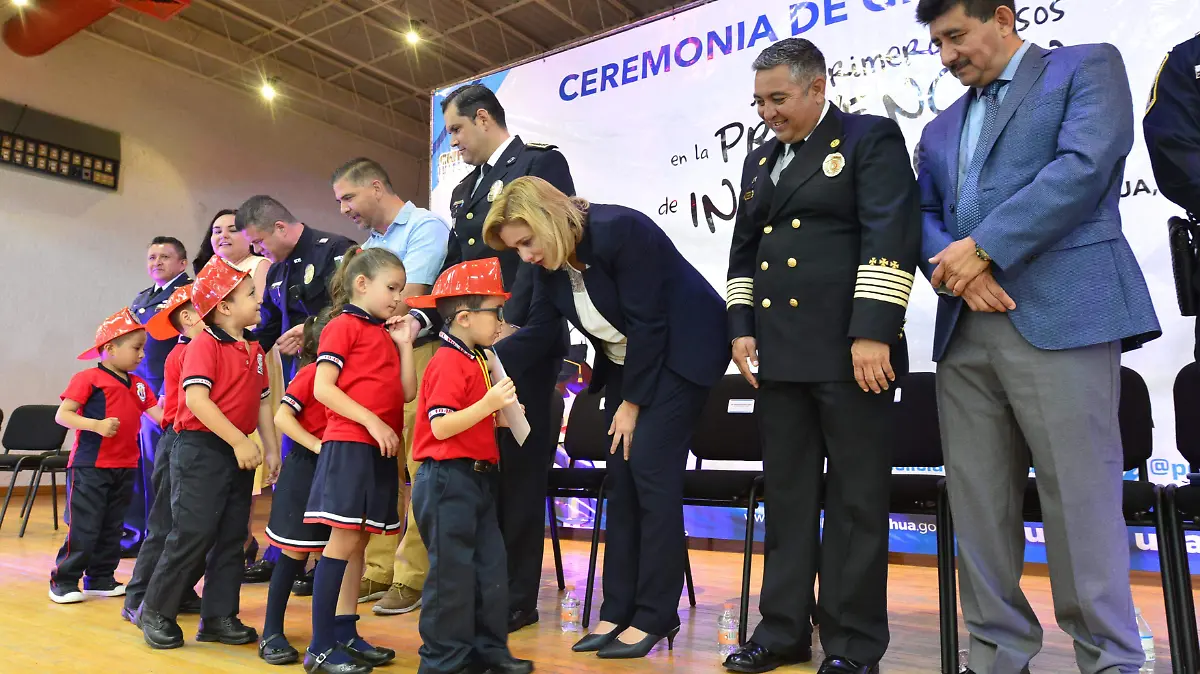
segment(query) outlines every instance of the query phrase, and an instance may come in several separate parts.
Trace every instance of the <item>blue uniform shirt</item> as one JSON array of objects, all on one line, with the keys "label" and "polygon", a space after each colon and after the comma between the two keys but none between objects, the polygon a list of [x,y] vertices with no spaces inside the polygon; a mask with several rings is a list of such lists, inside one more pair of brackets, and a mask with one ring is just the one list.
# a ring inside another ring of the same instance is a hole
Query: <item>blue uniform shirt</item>
[{"label": "blue uniform shirt", "polygon": [[362,245],[363,249],[382,247],[388,249],[399,257],[404,265],[407,283],[431,285],[435,282],[445,259],[450,228],[448,224],[433,212],[408,202],[401,209],[392,223],[382,235],[372,229],[367,241]]}]

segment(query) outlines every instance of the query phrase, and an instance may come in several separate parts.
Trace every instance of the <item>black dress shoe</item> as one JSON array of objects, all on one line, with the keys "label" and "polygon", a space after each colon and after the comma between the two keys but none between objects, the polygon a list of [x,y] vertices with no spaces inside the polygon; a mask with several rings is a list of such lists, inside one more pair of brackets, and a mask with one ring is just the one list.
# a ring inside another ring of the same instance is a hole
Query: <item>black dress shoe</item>
[{"label": "black dress shoe", "polygon": [[393,649],[372,646],[370,649],[360,650],[354,647],[352,641],[339,644],[339,647],[352,658],[361,663],[375,667],[386,664],[394,660],[396,653]]},{"label": "black dress shoe", "polygon": [[314,569],[309,571],[299,578],[294,581],[292,589],[292,593],[297,596],[310,596],[313,594],[314,582],[314,576],[315,566]]},{"label": "black dress shoe", "polygon": [[201,618],[196,640],[202,642],[218,642],[228,645],[240,645],[255,642],[258,638],[257,631],[253,628],[245,625],[236,617],[221,617],[217,618]]},{"label": "black dress shoe", "polygon": [[331,663],[326,660],[335,649],[331,649],[319,655],[313,655],[310,651],[306,651],[303,663],[304,671],[308,674],[319,672],[323,674],[369,674],[374,670],[371,666],[352,660],[346,663],[338,664]]},{"label": "black dress shoe", "polygon": [[190,592],[190,596],[185,595],[179,606],[178,614],[196,615],[200,614],[202,606],[202,599],[193,591]]},{"label": "black dress shoe", "polygon": [[274,571],[275,564],[266,560],[260,560],[245,567],[242,583],[264,583],[269,582]]},{"label": "black dress shoe", "polygon": [[121,618],[138,627],[138,610],[139,609],[126,606],[122,608],[121,614]]},{"label": "black dress shoe", "polygon": [[519,610],[511,611],[509,615],[508,626],[508,632],[511,633],[538,622],[539,616],[537,609],[532,609],[528,610]]},{"label": "black dress shoe", "polygon": [[173,621],[152,610],[147,610],[143,607],[139,614],[144,639],[151,648],[158,649],[172,649],[181,647],[183,643],[183,635],[179,626]]},{"label": "black dress shoe", "polygon": [[294,663],[299,659],[299,652],[289,644],[282,634],[276,634],[261,640],[258,646],[258,656],[270,665],[282,665]]},{"label": "black dress shoe", "polygon": [[879,669],[878,664],[861,664],[847,658],[829,655],[825,658],[818,670],[818,674],[879,674]]},{"label": "black dress shoe", "polygon": [[745,645],[727,657],[723,666],[730,671],[752,674],[770,671],[782,666],[793,664],[808,662],[812,659],[811,648],[804,649],[797,657],[786,656],[772,652],[753,641],[748,641]]},{"label": "black dress shoe", "polygon": [[591,652],[598,651],[612,641],[623,631],[628,628],[628,625],[614,627],[616,628],[606,633],[592,633],[585,636],[572,646],[573,652]]},{"label": "black dress shoe", "polygon": [[604,659],[627,659],[644,657],[665,637],[668,642],[668,650],[673,650],[673,641],[681,628],[677,626],[664,636],[660,635],[648,634],[639,641],[632,644],[623,643],[617,637],[597,652],[598,657]]},{"label": "black dress shoe", "polygon": [[534,664],[532,661],[513,658],[509,660],[498,664],[493,664],[486,670],[486,674],[529,674],[534,671]]}]

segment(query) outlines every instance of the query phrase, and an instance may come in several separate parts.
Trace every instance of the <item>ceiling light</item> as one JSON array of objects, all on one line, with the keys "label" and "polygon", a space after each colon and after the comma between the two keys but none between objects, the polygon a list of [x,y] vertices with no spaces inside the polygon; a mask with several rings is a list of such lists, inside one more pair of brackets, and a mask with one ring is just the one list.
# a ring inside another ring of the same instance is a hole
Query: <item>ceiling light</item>
[{"label": "ceiling light", "polygon": [[410,29],[406,34],[406,39],[408,43],[412,45],[416,45],[421,39],[420,34],[414,29]]},{"label": "ceiling light", "polygon": [[12,0],[12,4],[20,9],[29,5],[30,0]]},{"label": "ceiling light", "polygon": [[262,96],[266,101],[270,102],[276,97],[277,93],[273,80],[266,80],[261,87],[260,92]]}]

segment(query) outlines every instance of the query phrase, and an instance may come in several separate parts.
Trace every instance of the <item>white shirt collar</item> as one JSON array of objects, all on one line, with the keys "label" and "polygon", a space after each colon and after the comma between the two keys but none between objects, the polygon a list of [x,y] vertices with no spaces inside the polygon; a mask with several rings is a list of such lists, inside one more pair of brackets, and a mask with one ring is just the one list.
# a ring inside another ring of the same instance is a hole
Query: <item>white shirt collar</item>
[{"label": "white shirt collar", "polygon": [[495,167],[500,158],[512,142],[515,136],[510,136],[501,143],[489,158],[486,163],[492,167]]},{"label": "white shirt collar", "polygon": [[824,120],[830,110],[831,104],[827,97],[827,99],[824,104],[822,113],[812,131],[806,136],[804,140],[807,141]]},{"label": "white shirt collar", "polygon": [[167,283],[161,286],[155,284],[156,291],[161,291],[161,290],[171,286],[182,276],[186,275],[186,270],[185,270],[172,279]]}]

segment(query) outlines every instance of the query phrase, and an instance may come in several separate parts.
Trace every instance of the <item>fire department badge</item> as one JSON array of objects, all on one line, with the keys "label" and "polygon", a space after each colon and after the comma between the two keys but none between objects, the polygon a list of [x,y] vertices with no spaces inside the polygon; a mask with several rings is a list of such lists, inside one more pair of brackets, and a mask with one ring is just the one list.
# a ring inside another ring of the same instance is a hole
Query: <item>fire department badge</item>
[{"label": "fire department badge", "polygon": [[140,401],[145,402],[147,396],[146,389],[144,383],[138,382],[136,386],[136,393]]},{"label": "fire department badge", "polygon": [[840,153],[834,153],[827,156],[824,161],[822,166],[824,174],[828,177],[833,178],[840,174],[845,165],[845,157]]},{"label": "fire department badge", "polygon": [[487,202],[492,202],[499,197],[503,189],[504,185],[502,181],[496,180],[491,186],[487,194]]},{"label": "fire department badge", "polygon": [[304,274],[304,282],[306,285],[311,283],[314,277],[315,273],[315,268],[313,264],[309,264],[305,269]]}]

